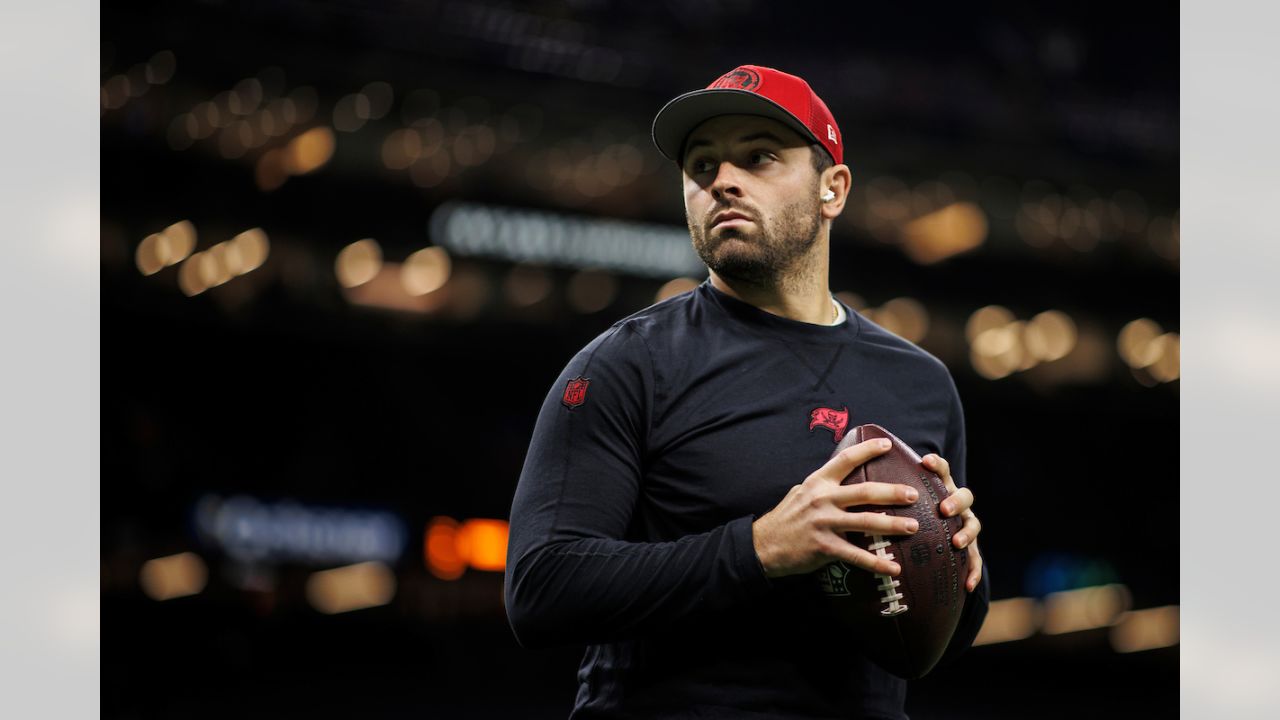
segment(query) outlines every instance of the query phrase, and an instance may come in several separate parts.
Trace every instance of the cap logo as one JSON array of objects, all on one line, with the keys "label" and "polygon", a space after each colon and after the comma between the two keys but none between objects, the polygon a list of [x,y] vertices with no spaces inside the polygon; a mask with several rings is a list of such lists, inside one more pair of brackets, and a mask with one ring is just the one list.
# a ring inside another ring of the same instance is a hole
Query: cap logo
[{"label": "cap logo", "polygon": [[740,90],[755,91],[760,84],[760,76],[754,71],[743,68],[738,68],[723,75],[710,85],[707,89],[723,88]]},{"label": "cap logo", "polygon": [[827,131],[828,139],[833,142],[838,143],[835,130],[832,125],[828,124],[827,127]]}]

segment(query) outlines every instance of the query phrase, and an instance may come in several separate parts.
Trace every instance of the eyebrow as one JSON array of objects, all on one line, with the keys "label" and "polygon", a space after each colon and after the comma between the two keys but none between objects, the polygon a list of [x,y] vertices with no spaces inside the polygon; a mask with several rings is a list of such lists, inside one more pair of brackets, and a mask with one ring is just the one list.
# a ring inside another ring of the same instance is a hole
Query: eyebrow
[{"label": "eyebrow", "polygon": [[[740,137],[737,141],[740,144],[762,139],[769,140],[780,146],[785,145],[784,141],[774,134],[768,131],[761,131]],[[698,139],[689,143],[684,150],[686,154],[698,147],[707,147],[712,144],[709,140]]]}]

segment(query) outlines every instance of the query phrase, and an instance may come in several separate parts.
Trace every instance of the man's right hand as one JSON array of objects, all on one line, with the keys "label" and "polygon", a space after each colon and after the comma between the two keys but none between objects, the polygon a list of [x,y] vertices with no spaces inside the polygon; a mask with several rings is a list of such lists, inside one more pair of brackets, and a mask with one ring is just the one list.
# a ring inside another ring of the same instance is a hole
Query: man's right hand
[{"label": "man's right hand", "polygon": [[756,552],[768,578],[810,572],[838,560],[871,572],[889,575],[899,575],[900,566],[851,543],[845,537],[845,532],[856,531],[886,535],[910,535],[918,529],[915,519],[900,518],[876,512],[850,512],[845,508],[862,505],[911,505],[916,500],[917,492],[909,486],[891,483],[867,482],[841,486],[841,481],[860,465],[882,454],[892,446],[888,439],[870,439],[845,449],[789,491],[778,505],[753,523],[753,540]]}]

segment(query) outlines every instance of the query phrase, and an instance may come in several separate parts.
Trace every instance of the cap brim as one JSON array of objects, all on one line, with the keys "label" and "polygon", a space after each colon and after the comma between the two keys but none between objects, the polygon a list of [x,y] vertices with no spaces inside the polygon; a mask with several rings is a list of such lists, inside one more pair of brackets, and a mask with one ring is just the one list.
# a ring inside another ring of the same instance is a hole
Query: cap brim
[{"label": "cap brim", "polygon": [[821,144],[813,132],[781,106],[766,98],[748,91],[728,89],[704,89],[678,96],[666,104],[655,117],[652,128],[653,142],[664,156],[678,163],[684,143],[690,133],[704,121],[717,116],[738,114],[760,116],[776,120],[788,126],[804,137]]}]

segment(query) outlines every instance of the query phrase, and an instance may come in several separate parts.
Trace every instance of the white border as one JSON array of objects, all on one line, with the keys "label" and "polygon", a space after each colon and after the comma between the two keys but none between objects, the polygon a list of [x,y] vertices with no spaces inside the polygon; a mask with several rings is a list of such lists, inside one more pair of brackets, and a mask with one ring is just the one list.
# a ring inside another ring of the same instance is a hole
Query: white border
[{"label": "white border", "polygon": [[[1182,267],[1181,482],[1181,700],[1184,717],[1273,718],[1280,701],[1277,595],[1276,536],[1269,516],[1280,506],[1280,475],[1273,460],[1280,451],[1280,274],[1280,101],[1275,78],[1280,77],[1276,32],[1280,11],[1270,4],[1234,0],[1181,6],[1181,200]],[[1134,479],[1161,487],[1166,478]]]},{"label": "white border", "polygon": [[0,469],[4,491],[0,499],[0,546],[6,574],[0,604],[4,625],[0,653],[4,714],[11,717],[96,717],[99,707],[99,452],[100,448],[99,321],[99,6],[80,0],[6,6],[0,16],[0,81],[4,110],[0,115],[0,218],[4,234],[0,278],[3,338],[0,346]]}]

